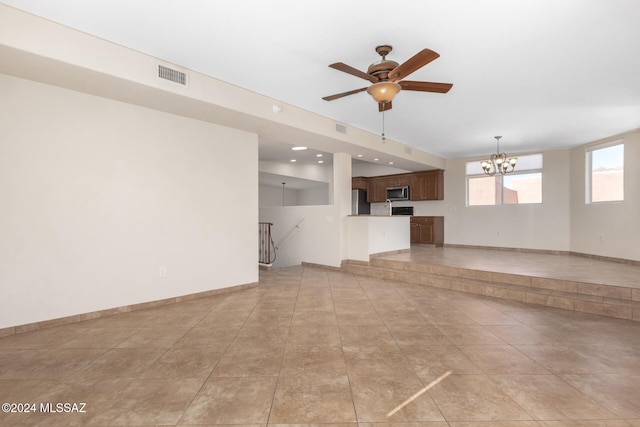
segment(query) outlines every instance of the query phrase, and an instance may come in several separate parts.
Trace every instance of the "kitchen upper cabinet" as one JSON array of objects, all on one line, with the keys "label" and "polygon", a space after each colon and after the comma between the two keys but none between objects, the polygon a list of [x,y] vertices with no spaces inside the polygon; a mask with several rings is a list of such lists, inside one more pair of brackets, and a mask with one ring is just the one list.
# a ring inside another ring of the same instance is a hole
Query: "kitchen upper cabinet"
[{"label": "kitchen upper cabinet", "polygon": [[409,186],[410,184],[410,175],[408,174],[399,174],[397,175],[393,175],[387,176],[387,187],[405,186]]},{"label": "kitchen upper cabinet", "polygon": [[434,170],[432,171],[417,172],[410,175],[410,200],[414,201],[431,200],[444,200],[444,170]]},{"label": "kitchen upper cabinet", "polygon": [[360,189],[367,190],[367,178],[365,177],[353,177],[352,180],[352,189]]},{"label": "kitchen upper cabinet", "polygon": [[371,203],[382,202],[386,202],[386,187],[409,186],[409,199],[413,201],[440,200],[444,199],[444,170],[431,170],[429,171],[418,172],[372,177],[352,177],[352,189],[367,189],[367,202]]},{"label": "kitchen upper cabinet", "polygon": [[410,218],[410,242],[414,243],[433,244],[437,246],[443,246],[444,240],[444,217],[427,217],[415,216]]},{"label": "kitchen upper cabinet", "polygon": [[386,177],[377,177],[368,179],[367,194],[367,202],[371,203],[380,202],[386,202],[386,195],[387,181]]}]

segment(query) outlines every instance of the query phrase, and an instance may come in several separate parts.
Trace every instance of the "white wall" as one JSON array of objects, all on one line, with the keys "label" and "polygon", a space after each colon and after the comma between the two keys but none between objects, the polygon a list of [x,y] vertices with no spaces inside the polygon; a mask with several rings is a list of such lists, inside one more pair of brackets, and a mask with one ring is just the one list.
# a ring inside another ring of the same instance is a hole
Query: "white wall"
[{"label": "white wall", "polygon": [[409,217],[405,216],[380,216],[364,215],[362,216],[351,216],[347,217],[347,226],[348,240],[347,259],[363,261],[369,261],[370,255],[379,253],[410,249],[410,230]]},{"label": "white wall", "polygon": [[367,162],[354,160],[352,163],[352,177],[358,177],[360,176],[369,177],[387,175],[405,173],[410,171],[402,169],[387,165]]},{"label": "white wall", "polygon": [[[283,191],[282,187],[277,187],[266,185],[259,185],[259,207],[268,206],[283,206]],[[299,204],[298,198],[299,194],[297,190],[284,188],[284,206],[294,206]]]},{"label": "white wall", "polygon": [[[640,192],[640,131],[634,131],[622,136],[624,140],[624,202],[585,204],[585,159],[587,146],[579,147],[571,150],[571,178],[572,188],[570,200],[571,204],[571,248],[573,252],[633,260],[640,260]],[[620,135],[608,139],[610,140],[619,139]]]},{"label": "white wall", "polygon": [[306,262],[337,267],[341,266],[340,247],[340,220],[338,207],[331,205],[319,206],[260,207],[259,216],[261,222],[273,222],[272,236],[275,243],[279,248],[274,267],[283,267],[302,264],[300,262]]},{"label": "white wall", "polygon": [[324,205],[329,204],[329,184],[325,184],[320,187],[298,190],[298,205],[303,205],[307,206],[312,205]]},{"label": "white wall", "polygon": [[[325,205],[329,203],[329,185],[327,184],[320,187],[305,189],[284,189],[284,206],[296,206]],[[282,187],[277,187],[266,185],[259,185],[259,207],[276,206],[283,206],[283,191]]]},{"label": "white wall", "polygon": [[331,171],[332,186],[329,197],[334,204],[329,205],[307,206],[260,206],[259,217],[261,222],[269,222],[273,224],[272,237],[277,247],[277,258],[273,263],[274,267],[282,267],[298,265],[304,262],[336,267],[340,267],[342,259],[346,259],[347,249],[347,239],[346,221],[351,209],[351,159],[349,155],[344,153],[334,153]]},{"label": "white wall", "polygon": [[[258,154],[257,135],[0,74],[0,115],[2,119],[0,146],[0,236],[0,328],[254,282],[258,281],[256,225],[258,218]],[[233,176],[234,192],[221,197],[218,183],[227,182]],[[159,277],[160,267],[166,268],[166,277]],[[242,210],[224,208],[242,205]]]},{"label": "white wall", "polygon": [[332,191],[330,198],[333,204],[337,207],[340,220],[339,235],[339,259],[347,259],[348,244],[347,227],[347,220],[351,212],[352,182],[352,159],[350,155],[346,153],[333,153],[332,180]]},{"label": "white wall", "polygon": [[[297,206],[324,205],[330,203],[330,197],[332,181],[332,169],[331,165],[308,164],[298,164],[270,161],[259,161],[260,172],[278,176],[283,178],[283,182],[287,181],[286,177],[307,181],[312,181],[310,187],[302,189],[289,187],[285,188],[285,206]],[[261,180],[259,188],[260,197],[259,206],[283,206],[283,190],[281,186],[274,186],[273,183],[263,183]]]},{"label": "white wall", "polygon": [[332,166],[325,164],[305,164],[285,162],[265,161],[259,161],[259,166],[260,172],[262,172],[285,177],[293,177],[311,181],[330,183],[332,182]]}]

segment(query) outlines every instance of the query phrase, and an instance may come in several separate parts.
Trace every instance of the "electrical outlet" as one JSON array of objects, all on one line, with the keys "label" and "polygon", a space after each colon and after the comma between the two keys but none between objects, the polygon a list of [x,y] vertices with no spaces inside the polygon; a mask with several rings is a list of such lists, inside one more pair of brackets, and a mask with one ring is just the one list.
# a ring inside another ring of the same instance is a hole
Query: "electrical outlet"
[{"label": "electrical outlet", "polygon": [[162,277],[166,277],[167,273],[166,267],[160,267],[159,270],[159,277],[164,278]]}]

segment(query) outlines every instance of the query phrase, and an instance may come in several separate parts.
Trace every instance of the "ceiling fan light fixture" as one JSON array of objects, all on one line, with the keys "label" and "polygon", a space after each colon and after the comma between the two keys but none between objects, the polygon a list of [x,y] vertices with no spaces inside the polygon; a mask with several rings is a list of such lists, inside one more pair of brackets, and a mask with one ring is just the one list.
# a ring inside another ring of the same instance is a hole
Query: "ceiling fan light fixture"
[{"label": "ceiling fan light fixture", "polygon": [[401,64],[385,58],[392,50],[392,45],[380,45],[375,49],[382,59],[369,65],[367,73],[341,62],[331,63],[329,67],[371,82],[371,86],[323,97],[323,100],[330,101],[365,91],[371,95],[378,105],[378,111],[383,112],[392,108],[392,101],[397,93],[401,90],[441,93],[447,93],[454,85],[447,83],[441,83],[403,80],[415,71],[428,64],[439,57],[438,53],[426,48],[422,50]]},{"label": "ceiling fan light fixture", "polygon": [[388,81],[378,82],[373,84],[367,89],[367,93],[371,95],[376,102],[381,103],[391,102],[395,96],[401,89],[400,84]]}]

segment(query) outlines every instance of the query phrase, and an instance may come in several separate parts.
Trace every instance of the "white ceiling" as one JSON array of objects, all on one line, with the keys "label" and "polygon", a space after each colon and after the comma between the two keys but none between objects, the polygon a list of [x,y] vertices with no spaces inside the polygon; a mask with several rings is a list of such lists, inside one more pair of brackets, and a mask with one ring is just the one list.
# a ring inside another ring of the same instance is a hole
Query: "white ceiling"
[{"label": "white ceiling", "polygon": [[[382,118],[374,101],[364,92],[327,103],[321,97],[367,86],[369,82],[327,67],[332,62],[344,62],[363,71],[380,58],[373,49],[379,44],[391,44],[395,48],[388,58],[401,63],[425,47],[440,53],[441,57],[411,75],[409,79],[453,83],[453,89],[447,94],[400,91],[393,103],[393,109],[385,113],[386,137],[445,158],[485,155],[495,150],[494,135],[502,135],[501,148],[509,154],[572,147],[640,127],[640,0],[407,0],[385,1],[325,0],[317,3],[298,0],[178,0],[0,0],[1,2],[185,67],[362,129],[376,133],[382,131]],[[261,157],[275,155],[266,149],[261,149]]]}]

